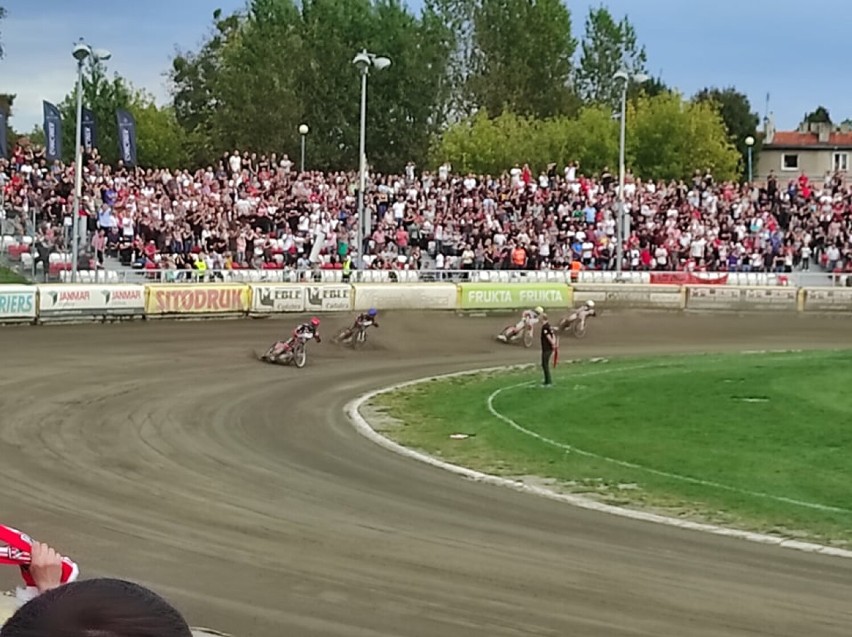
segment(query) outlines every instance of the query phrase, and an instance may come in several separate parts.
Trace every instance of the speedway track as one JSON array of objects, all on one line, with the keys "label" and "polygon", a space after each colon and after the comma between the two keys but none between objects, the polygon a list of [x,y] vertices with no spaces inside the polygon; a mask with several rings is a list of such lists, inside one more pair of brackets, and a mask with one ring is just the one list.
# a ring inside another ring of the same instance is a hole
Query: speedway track
[{"label": "speedway track", "polygon": [[[347,402],[366,390],[435,373],[533,360],[538,353],[496,344],[491,337],[507,319],[387,313],[364,352],[351,352],[326,343],[309,346],[309,363],[303,370],[260,364],[251,356],[287,331],[294,320],[158,323],[0,328],[0,476],[4,489],[0,519],[51,543],[80,562],[84,575],[123,576],[151,585],[177,603],[191,621],[243,637],[293,635],[365,637],[576,635],[584,637],[847,636],[852,625],[852,562],[617,518],[466,480],[386,452],[354,432],[342,411]],[[647,315],[609,315],[593,321],[585,341],[562,340],[579,356],[627,353],[852,346],[848,319]],[[328,337],[350,317],[327,318],[322,331]],[[14,573],[3,573],[2,589],[15,584]]]}]

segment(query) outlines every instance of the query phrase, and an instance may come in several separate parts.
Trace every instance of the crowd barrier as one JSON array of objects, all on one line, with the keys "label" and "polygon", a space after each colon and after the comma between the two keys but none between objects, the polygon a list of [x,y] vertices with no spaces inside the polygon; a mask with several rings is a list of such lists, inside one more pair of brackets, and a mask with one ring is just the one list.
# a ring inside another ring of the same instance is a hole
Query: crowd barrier
[{"label": "crowd barrier", "polygon": [[592,299],[603,310],[640,310],[758,312],[787,312],[852,313],[852,288],[755,287],[720,285],[691,285],[533,282],[397,283],[270,283],[151,284],[88,284],[0,285],[0,323],[37,323],[67,320],[121,320],[131,318],[187,318],[265,316],[287,313],[325,313],[363,311],[371,307],[383,310],[513,311],[540,306],[556,312]]}]

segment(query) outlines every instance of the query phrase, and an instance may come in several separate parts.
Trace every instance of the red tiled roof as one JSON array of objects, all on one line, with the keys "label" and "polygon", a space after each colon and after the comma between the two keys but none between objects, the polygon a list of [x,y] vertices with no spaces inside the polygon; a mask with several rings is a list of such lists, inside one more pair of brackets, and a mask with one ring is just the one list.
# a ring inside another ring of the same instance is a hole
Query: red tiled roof
[{"label": "red tiled roof", "polygon": [[819,136],[815,133],[794,131],[776,131],[774,136],[773,143],[766,146],[803,147],[852,147],[852,132],[832,132],[827,142],[819,143]]}]

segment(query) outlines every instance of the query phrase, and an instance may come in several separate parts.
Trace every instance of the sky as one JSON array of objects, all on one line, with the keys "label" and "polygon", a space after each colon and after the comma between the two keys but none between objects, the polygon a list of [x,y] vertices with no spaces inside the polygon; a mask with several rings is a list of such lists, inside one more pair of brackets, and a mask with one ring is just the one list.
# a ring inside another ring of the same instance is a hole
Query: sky
[{"label": "sky", "polygon": [[[797,0],[609,0],[604,3],[617,18],[628,15],[647,51],[649,71],[688,96],[706,86],[735,87],[749,95],[754,110],[764,117],[767,93],[778,130],[793,130],[805,114],[820,105],[826,106],[836,122],[852,116],[852,82],[848,82],[848,26],[852,21],[852,3],[847,0],[822,0],[811,8]],[[81,36],[94,48],[106,48],[113,53],[107,67],[129,79],[136,87],[148,89],[162,104],[169,99],[165,74],[177,50],[196,50],[211,28],[213,11],[218,7],[227,12],[245,7],[245,0],[36,0],[0,0],[9,15],[0,25],[6,56],[0,63],[0,93],[17,93],[11,124],[19,131],[28,131],[42,122],[42,99],[57,103],[73,88],[76,69],[70,50]],[[572,13],[575,38],[582,35],[585,16],[591,6],[598,6],[602,0],[565,0]],[[408,4],[417,11],[423,0],[408,0]]]}]

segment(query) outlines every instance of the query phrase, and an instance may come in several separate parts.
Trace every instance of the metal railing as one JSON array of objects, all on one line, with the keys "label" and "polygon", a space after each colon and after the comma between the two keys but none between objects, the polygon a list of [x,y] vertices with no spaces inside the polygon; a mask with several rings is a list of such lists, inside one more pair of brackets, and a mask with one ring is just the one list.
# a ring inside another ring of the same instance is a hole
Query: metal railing
[{"label": "metal railing", "polygon": [[[726,285],[756,286],[823,287],[852,287],[852,276],[821,271],[775,272],[739,272],[695,273],[688,277],[682,272],[610,271],[584,271],[576,273],[566,270],[517,271],[511,270],[353,270],[347,280],[341,270],[331,269],[309,270],[211,270],[207,271],[187,270],[78,270],[79,283],[113,283],[291,283],[319,284],[324,283],[415,283],[419,282],[476,283],[507,283],[630,284],[651,284],[669,282],[675,285],[700,284],[703,280],[717,285],[723,277]],[[62,271],[57,280],[70,283],[70,271]]]}]

